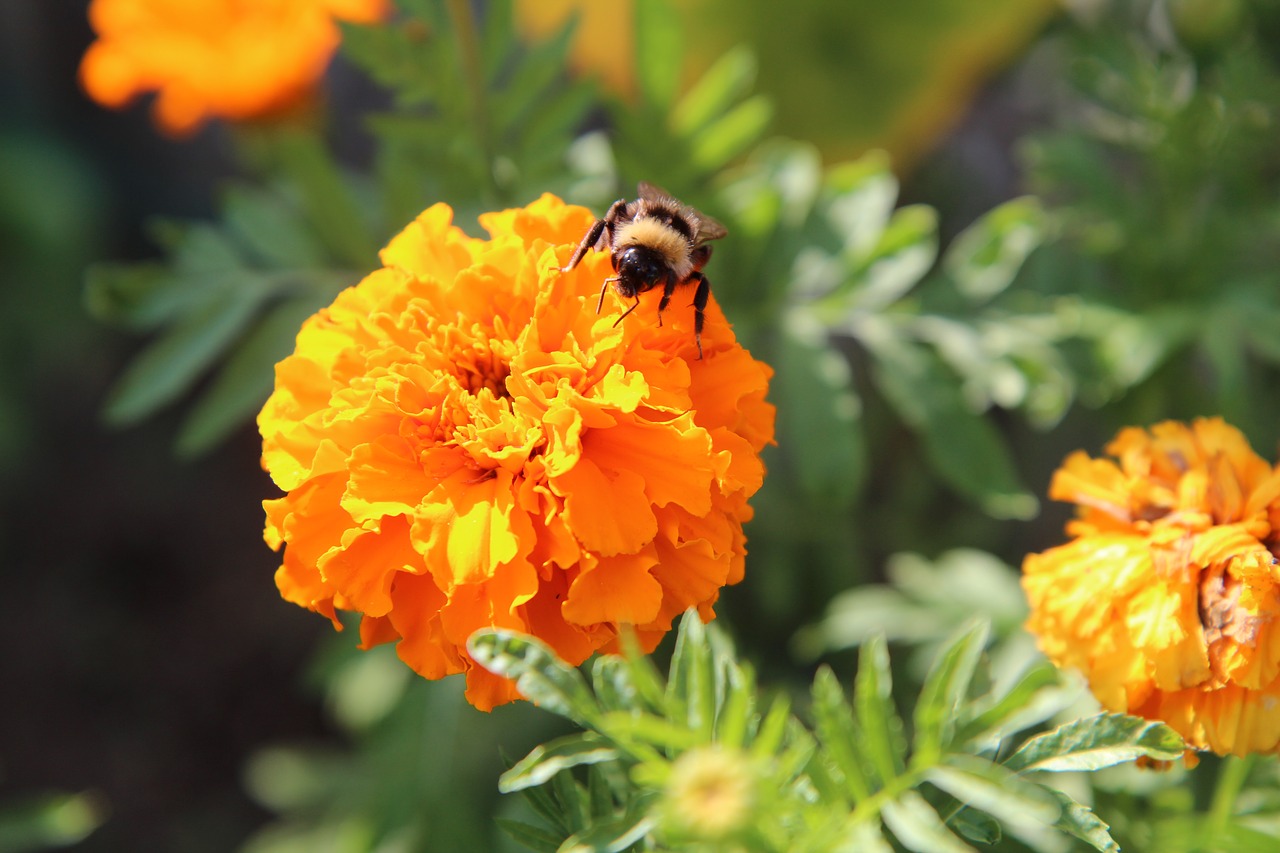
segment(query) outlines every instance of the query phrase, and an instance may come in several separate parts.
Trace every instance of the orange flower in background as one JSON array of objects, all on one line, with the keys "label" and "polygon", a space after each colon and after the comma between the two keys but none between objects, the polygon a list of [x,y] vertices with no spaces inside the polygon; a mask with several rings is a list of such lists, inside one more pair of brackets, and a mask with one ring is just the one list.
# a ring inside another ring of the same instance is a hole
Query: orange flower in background
[{"label": "orange flower in background", "polygon": [[1092,459],[1081,451],[1070,456],[1052,480],[1050,497],[1079,504],[1078,517],[1067,526],[1072,542],[1025,558],[1023,584],[1032,608],[1027,628],[1038,636],[1041,649],[1057,664],[1082,669],[1099,701],[1108,709],[1166,722],[1192,745],[1226,755],[1280,751],[1280,571],[1275,555],[1280,547],[1280,471],[1256,455],[1240,432],[1216,418],[1186,424],[1166,422],[1147,430],[1132,428],[1121,431],[1106,450],[1115,459]]},{"label": "orange flower in background", "polygon": [[570,274],[559,271],[595,217],[548,194],[528,207],[481,216],[490,239],[472,239],[451,224],[452,211],[440,203],[424,212],[382,251],[383,266],[303,324],[294,353],[276,366],[276,389],[259,415],[264,466],[286,496],[265,502],[267,542],[285,552],[276,580],[284,598],[336,619],[336,609],[358,611],[363,646],[397,640],[399,657],[428,679],[466,671],[468,700],[483,710],[518,697],[513,684],[473,664],[464,649],[468,636],[480,627],[499,626],[535,635],[573,664],[614,646],[621,624],[633,625],[646,648],[653,649],[679,613],[693,606],[708,620],[722,587],[742,579],[748,499],[763,483],[759,450],[773,439],[774,409],[764,399],[771,370],[742,349],[714,300],[708,306],[702,361],[696,358],[691,311],[669,309],[658,326],[655,303],[643,305],[615,327],[624,302],[610,295],[598,316],[595,305],[603,279],[613,274],[607,253],[593,252]]},{"label": "orange flower in background", "polygon": [[153,110],[158,126],[175,136],[192,132],[211,116],[241,121],[278,113],[306,98],[316,86],[341,38],[335,19],[371,24],[389,13],[389,0],[92,0],[88,17],[99,39],[88,48],[80,68],[81,83],[92,98],[105,106],[119,109],[144,92],[157,92]]}]

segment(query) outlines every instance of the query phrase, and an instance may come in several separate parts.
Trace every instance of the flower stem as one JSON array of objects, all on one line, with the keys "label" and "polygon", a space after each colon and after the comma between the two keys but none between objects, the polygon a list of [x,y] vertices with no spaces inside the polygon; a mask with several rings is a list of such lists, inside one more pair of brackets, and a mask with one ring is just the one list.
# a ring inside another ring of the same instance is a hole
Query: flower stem
[{"label": "flower stem", "polygon": [[1254,763],[1254,755],[1243,758],[1232,756],[1227,757],[1221,766],[1208,813],[1207,832],[1209,837],[1218,837],[1227,827],[1235,808],[1236,799],[1242,788]]},{"label": "flower stem", "polygon": [[487,89],[478,34],[470,0],[447,0],[448,11],[461,53],[462,72],[469,89],[474,130],[478,149],[482,158],[482,169],[486,183],[496,192],[498,188],[493,176],[493,152],[488,118]]}]

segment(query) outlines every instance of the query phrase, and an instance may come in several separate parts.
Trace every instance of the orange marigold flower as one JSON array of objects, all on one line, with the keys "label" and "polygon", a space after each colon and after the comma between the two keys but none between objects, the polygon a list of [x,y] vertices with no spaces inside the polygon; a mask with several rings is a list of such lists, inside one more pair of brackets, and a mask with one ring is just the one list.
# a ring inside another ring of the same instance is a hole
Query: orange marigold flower
[{"label": "orange marigold flower", "polygon": [[106,106],[119,109],[145,91],[158,92],[152,109],[158,126],[173,135],[191,133],[211,116],[241,121],[281,112],[302,100],[315,88],[341,38],[334,19],[368,23],[383,19],[389,10],[389,0],[92,0],[88,17],[99,39],[88,48],[80,67],[81,84],[93,99]]},{"label": "orange marigold flower", "polygon": [[1023,582],[1032,610],[1028,624],[1046,655],[1059,665],[1079,668],[1088,678],[1092,691],[1106,708],[1166,722],[1194,746],[1237,755],[1280,750],[1280,574],[1276,554],[1280,546],[1280,471],[1256,455],[1240,432],[1219,419],[1203,419],[1188,425],[1168,421],[1148,429],[1126,428],[1106,448],[1113,459],[1092,459],[1081,451],[1069,456],[1052,481],[1049,496],[1079,505],[1077,518],[1068,524],[1070,543],[1025,558]]},{"label": "orange marigold flower", "polygon": [[425,211],[383,250],[381,267],[303,324],[293,354],[276,367],[276,389],[259,415],[264,465],[286,496],[265,502],[267,542],[285,551],[276,581],[284,598],[336,619],[336,608],[360,612],[362,646],[397,640],[399,657],[428,679],[465,671],[469,701],[483,710],[518,697],[512,684],[473,664],[464,648],[469,635],[483,626],[500,626],[537,636],[572,664],[615,646],[621,624],[631,624],[648,650],[657,644],[676,615],[693,606],[708,620],[721,587],[742,579],[748,499],[763,483],[759,450],[773,438],[774,410],[764,399],[771,370],[743,350],[714,300],[708,305],[702,360],[696,359],[692,310],[668,309],[660,326],[652,303],[615,324],[625,304],[611,297],[596,314],[600,283],[612,273],[607,253],[593,252],[570,274],[558,271],[594,220],[590,212],[546,195],[528,207],[482,215],[490,239],[473,239],[451,224],[452,210],[440,203]]}]

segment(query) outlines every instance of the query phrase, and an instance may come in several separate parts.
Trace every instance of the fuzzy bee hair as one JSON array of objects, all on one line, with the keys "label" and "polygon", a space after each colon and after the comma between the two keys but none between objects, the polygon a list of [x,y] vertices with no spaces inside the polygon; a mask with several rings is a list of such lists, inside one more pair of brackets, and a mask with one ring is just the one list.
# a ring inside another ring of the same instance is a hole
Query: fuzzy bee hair
[{"label": "fuzzy bee hair", "polygon": [[596,221],[583,238],[562,272],[574,269],[590,249],[608,249],[615,275],[603,282],[597,307],[599,314],[609,282],[613,282],[618,295],[635,301],[614,323],[620,322],[640,304],[639,294],[661,286],[663,293],[658,305],[658,323],[676,287],[696,283],[693,301],[698,358],[702,358],[701,334],[705,320],[705,310],[710,294],[710,283],[701,271],[710,257],[712,248],[705,243],[725,236],[728,232],[719,222],[703,215],[653,185],[641,182],[637,200],[618,199],[604,217]]},{"label": "fuzzy bee hair", "polygon": [[690,239],[684,234],[658,219],[645,217],[636,219],[622,226],[616,232],[613,243],[614,249],[623,249],[633,246],[644,246],[658,253],[680,282],[686,281],[694,269],[691,255],[693,247]]}]

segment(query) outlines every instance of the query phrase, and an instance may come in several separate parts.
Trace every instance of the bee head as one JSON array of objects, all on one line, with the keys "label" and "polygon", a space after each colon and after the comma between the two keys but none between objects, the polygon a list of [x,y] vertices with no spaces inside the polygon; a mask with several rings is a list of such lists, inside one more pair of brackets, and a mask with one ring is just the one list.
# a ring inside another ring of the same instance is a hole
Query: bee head
[{"label": "bee head", "polygon": [[661,253],[642,245],[635,245],[626,248],[615,257],[615,268],[618,274],[617,289],[623,297],[631,297],[638,293],[646,291],[665,280],[671,273],[671,268]]}]

